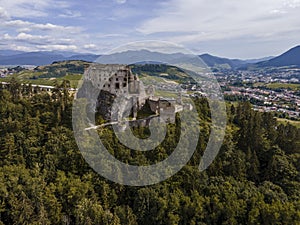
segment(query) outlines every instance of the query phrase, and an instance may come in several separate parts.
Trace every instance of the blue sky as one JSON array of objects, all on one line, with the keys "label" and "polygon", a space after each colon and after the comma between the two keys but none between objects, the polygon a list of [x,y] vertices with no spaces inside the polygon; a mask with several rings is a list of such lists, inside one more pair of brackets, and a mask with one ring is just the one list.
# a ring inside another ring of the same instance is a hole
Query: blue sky
[{"label": "blue sky", "polygon": [[160,40],[173,42],[197,53],[206,53],[233,58],[256,58],[273,55],[277,55],[292,47],[300,44],[300,0],[220,0],[216,1],[208,0],[163,0],[159,1],[123,0],[87,0],[83,1],[75,0],[70,1],[58,0],[0,0],[0,49],[10,49],[28,51],[48,51],[55,50],[98,53],[103,53],[128,42],[148,40]]}]

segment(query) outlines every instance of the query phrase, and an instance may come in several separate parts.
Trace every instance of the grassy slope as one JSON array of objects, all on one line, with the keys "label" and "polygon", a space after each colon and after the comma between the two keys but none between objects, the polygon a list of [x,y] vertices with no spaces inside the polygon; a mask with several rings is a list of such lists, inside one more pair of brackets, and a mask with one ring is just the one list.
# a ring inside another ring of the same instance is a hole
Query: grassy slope
[{"label": "grassy slope", "polygon": [[273,83],[267,84],[261,83],[257,83],[253,85],[255,86],[253,87],[266,87],[272,89],[285,89],[296,90],[300,90],[300,84],[283,83]]},{"label": "grassy slope", "polygon": [[280,123],[284,124],[285,125],[289,123],[294,126],[298,128],[300,128],[300,121],[295,121],[286,119],[278,118],[277,117],[277,121]]},{"label": "grassy slope", "polygon": [[[11,76],[13,76],[22,83],[29,83],[39,85],[55,85],[55,82],[60,83],[64,80],[69,80],[72,87],[76,88],[80,79],[81,79],[83,73],[77,72],[70,72],[66,66],[70,65],[76,68],[84,67],[86,68],[91,64],[86,62],[80,61],[63,61],[65,62],[52,63],[54,64],[44,66],[40,66],[33,70],[24,70]],[[0,81],[9,81],[12,77],[7,77],[5,78],[0,78]],[[50,72],[51,70],[51,74],[49,74]],[[63,75],[60,74],[63,73]],[[50,75],[53,74],[53,76]]]},{"label": "grassy slope", "polygon": [[300,90],[300,84],[294,84],[278,83],[270,83],[272,84],[268,84],[267,87],[273,89],[279,89],[281,88],[295,90]]}]

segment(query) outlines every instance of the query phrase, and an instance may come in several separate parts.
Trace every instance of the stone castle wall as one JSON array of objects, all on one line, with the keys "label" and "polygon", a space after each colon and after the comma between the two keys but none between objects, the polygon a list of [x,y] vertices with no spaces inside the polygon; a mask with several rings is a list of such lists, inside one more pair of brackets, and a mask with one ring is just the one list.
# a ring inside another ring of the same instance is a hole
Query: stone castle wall
[{"label": "stone castle wall", "polygon": [[[125,100],[124,102],[120,102],[119,112],[114,112],[113,120],[120,120],[124,119],[122,115],[128,115],[128,111],[131,110],[130,114],[133,118],[137,118],[137,113],[145,104],[149,104],[151,111],[156,114],[166,121],[173,123],[175,122],[175,113],[183,110],[181,98],[177,99],[154,98],[155,87],[151,86],[145,88],[137,76],[132,73],[129,66],[125,65],[109,64],[110,65],[94,64],[87,70],[84,78],[86,82],[91,83],[94,89],[98,89],[100,93],[97,99],[96,106],[97,112],[107,120],[111,120],[112,110],[112,106],[116,98]],[[136,121],[133,125],[149,124],[148,120],[143,121],[145,122]],[[126,108],[125,103],[131,105],[130,109]],[[124,111],[127,110],[127,113]]]}]

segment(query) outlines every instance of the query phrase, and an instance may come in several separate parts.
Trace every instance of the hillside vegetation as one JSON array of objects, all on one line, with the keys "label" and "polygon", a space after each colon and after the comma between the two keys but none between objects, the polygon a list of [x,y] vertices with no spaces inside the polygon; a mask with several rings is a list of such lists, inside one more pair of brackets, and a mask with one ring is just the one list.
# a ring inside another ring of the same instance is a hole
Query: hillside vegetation
[{"label": "hillside vegetation", "polygon": [[[20,82],[23,83],[30,83],[40,85],[51,85],[53,86],[57,84],[61,84],[65,80],[70,81],[71,86],[75,88],[78,84],[78,82],[81,78],[86,68],[90,67],[90,63],[82,61],[63,61],[61,62],[55,62],[50,65],[36,67],[34,70],[23,70],[13,75],[12,76]],[[0,81],[8,81],[11,79],[9,78],[1,78]]]},{"label": "hillside vegetation", "polygon": [[[0,224],[90,224],[125,225],[141,224],[146,225],[163,224],[264,224],[268,225],[279,224],[298,225],[300,220],[300,130],[290,124],[278,124],[272,114],[255,112],[247,102],[228,106],[228,125],[223,145],[212,165],[205,172],[199,172],[198,165],[206,146],[209,135],[210,110],[206,99],[200,98],[193,99],[198,110],[201,131],[196,152],[187,165],[178,173],[170,179],[155,185],[143,187],[133,187],[116,184],[105,179],[93,171],[84,160],[76,144],[72,129],[72,95],[68,92],[69,82],[65,81],[50,93],[46,92],[33,93],[17,82],[12,80],[9,87],[0,90]],[[180,121],[177,117],[175,124],[168,125],[166,139],[155,150],[143,152],[131,150],[122,145],[115,136],[110,126],[99,130],[99,137],[111,153],[121,161],[135,165],[151,164],[166,159],[176,147],[180,136]],[[147,127],[133,128],[133,133],[144,138],[149,134]],[[190,140],[186,140],[188,145]]]},{"label": "hillside vegetation", "polygon": [[[76,88],[83,75],[85,70],[91,65],[91,63],[82,61],[63,61],[61,62],[55,62],[50,65],[36,67],[34,70],[28,70],[24,69],[11,76],[18,80],[18,81],[22,83],[30,83],[40,85],[52,85],[61,84],[64,80],[68,80],[73,88]],[[163,78],[174,81],[179,83],[191,81],[192,83],[192,78],[183,71],[175,67],[166,65],[147,64],[145,65],[131,65],[132,72],[139,75],[141,78],[152,77],[158,77]],[[10,77],[5,78],[0,78],[0,81],[9,81]]]}]

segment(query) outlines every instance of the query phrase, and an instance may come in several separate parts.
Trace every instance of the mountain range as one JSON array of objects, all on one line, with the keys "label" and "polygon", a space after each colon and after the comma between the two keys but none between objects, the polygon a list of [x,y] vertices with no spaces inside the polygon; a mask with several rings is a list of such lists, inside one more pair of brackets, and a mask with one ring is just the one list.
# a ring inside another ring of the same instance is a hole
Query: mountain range
[{"label": "mountain range", "polygon": [[293,66],[300,67],[300,46],[297,46],[291,49],[279,56],[266,61],[264,61],[257,63],[257,66],[260,67],[276,67]]},{"label": "mountain range", "polygon": [[100,55],[88,54],[83,54],[71,52],[51,51],[29,52],[25,52],[6,50],[0,50],[0,65],[36,65],[34,66],[47,65],[52,63],[55,61],[77,60],[81,60],[91,62],[95,61],[99,56]]},{"label": "mountain range", "polygon": [[[237,59],[233,59],[223,58],[207,54],[198,55],[209,67],[216,68],[232,69],[247,68],[283,67],[286,66],[295,66],[300,68],[300,46],[297,46],[276,57],[268,57],[260,59],[243,60]],[[71,52],[55,51],[28,52],[17,51],[11,50],[0,50],[0,65],[35,65],[35,66],[51,64],[55,61],[76,60],[81,60],[89,62],[95,61],[101,55],[91,54],[84,54]],[[146,54],[150,54],[149,52],[145,52]]]}]

